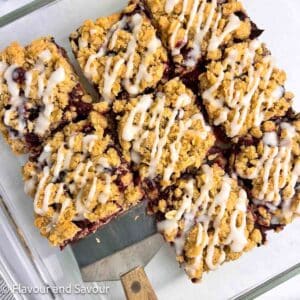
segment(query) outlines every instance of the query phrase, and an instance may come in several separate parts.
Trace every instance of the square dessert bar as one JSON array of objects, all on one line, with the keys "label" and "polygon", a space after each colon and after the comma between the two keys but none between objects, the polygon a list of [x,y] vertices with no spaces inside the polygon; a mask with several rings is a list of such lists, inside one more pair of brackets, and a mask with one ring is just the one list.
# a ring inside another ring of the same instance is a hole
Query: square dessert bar
[{"label": "square dessert bar", "polygon": [[20,154],[35,150],[47,136],[62,125],[77,118],[85,118],[91,106],[89,103],[91,100],[90,96],[86,94],[79,82],[78,78],[69,62],[65,51],[56,44],[52,38],[46,37],[33,41],[30,45],[23,47],[17,43],[13,43],[2,52],[0,54],[0,129],[6,139],[15,153]]},{"label": "square dessert bar", "polygon": [[134,96],[156,87],[159,82],[164,79],[165,74],[168,69],[168,63],[167,54],[160,41],[156,35],[156,31],[149,20],[140,8],[138,4],[131,4],[121,13],[115,14],[108,17],[102,17],[95,21],[87,20],[78,30],[71,34],[70,38],[73,51],[85,75],[97,89],[104,100],[110,103],[116,98],[120,98],[129,96]]},{"label": "square dessert bar", "polygon": [[127,165],[119,154],[111,137],[107,132],[108,120],[101,113],[105,111],[103,103],[94,105],[88,119],[67,125],[61,131],[56,133],[47,140],[40,154],[32,157],[23,168],[23,175],[25,183],[25,191],[34,198],[35,224],[39,229],[42,235],[46,237],[52,245],[63,247],[69,243],[77,240],[96,230],[111,219],[138,203],[142,199],[143,194],[138,184],[134,183],[133,175],[129,170]]},{"label": "square dessert bar", "polygon": [[216,163],[211,166],[204,164],[194,176],[185,176],[177,180],[177,182],[163,193],[158,203],[157,209],[161,219],[158,225],[158,230],[163,234],[164,238],[174,246],[176,251],[177,259],[183,266],[189,277],[194,281],[200,280],[205,272],[217,269],[220,265],[226,261],[238,259],[243,253],[262,243],[263,239],[263,234],[255,225],[255,217],[248,208],[249,201],[246,193],[238,184],[236,180],[230,177]]},{"label": "square dessert bar", "polygon": [[252,39],[260,35],[262,31],[257,29],[247,16],[241,2],[234,0],[153,0],[143,0],[145,6],[159,30],[160,35],[165,46],[169,51],[173,59],[178,74],[192,70],[201,62],[209,60],[215,60],[221,58],[221,51],[224,46],[232,44],[236,40],[243,40]]},{"label": "square dessert bar", "polygon": [[248,191],[258,216],[257,222],[261,225],[267,228],[277,227],[291,222],[296,215],[300,215],[300,119],[300,115],[284,120],[279,120],[275,122],[267,121],[262,126],[263,135],[261,139],[249,138],[232,157],[232,164],[233,170],[244,182],[244,186]]},{"label": "square dessert bar", "polygon": [[277,68],[271,55],[264,45],[257,40],[247,42],[238,43],[224,50],[224,54],[222,59],[218,61],[214,61],[207,65],[206,71],[199,76],[200,84],[201,96],[209,118],[212,125],[221,126],[228,138],[236,139],[250,132],[254,135],[259,136],[260,132],[260,126],[263,121],[284,116],[291,107],[293,95],[285,90],[284,86],[286,78],[285,72]]},{"label": "square dessert bar", "polygon": [[114,101],[113,110],[117,114],[118,126],[118,134],[124,157],[128,162],[132,162],[139,172],[142,179],[149,179],[160,182],[163,187],[168,186],[173,180],[191,169],[200,167],[208,152],[214,144],[215,140],[212,130],[205,122],[203,116],[196,103],[196,97],[177,77],[158,88],[156,92],[129,99]]}]

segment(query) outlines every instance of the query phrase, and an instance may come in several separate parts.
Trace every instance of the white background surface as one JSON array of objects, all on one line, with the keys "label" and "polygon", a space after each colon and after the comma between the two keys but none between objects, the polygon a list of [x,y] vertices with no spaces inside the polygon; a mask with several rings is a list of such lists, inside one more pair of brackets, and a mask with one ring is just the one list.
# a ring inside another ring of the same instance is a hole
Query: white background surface
[{"label": "white background surface", "polygon": [[[222,300],[234,295],[237,288],[248,287],[252,286],[278,270],[283,270],[300,260],[300,220],[291,225],[281,234],[272,236],[268,245],[258,249],[242,257],[240,261],[224,265],[224,267],[213,274],[205,276],[203,284],[194,285],[189,282],[178,268],[171,251],[166,245],[146,268],[146,270],[158,294],[159,298],[165,300],[198,299],[201,294],[201,299],[218,299]],[[244,2],[252,19],[262,28],[267,29],[262,38],[268,45],[277,59],[278,64],[286,70],[288,75],[288,83],[287,87],[299,96],[295,98],[296,105],[300,111],[299,101],[300,93],[299,79],[300,69],[300,20],[298,16],[300,9],[300,0],[245,0]],[[102,10],[98,8],[99,4],[95,5],[96,1],[86,0],[81,0],[82,11],[75,5],[70,6],[75,2],[79,3],[80,1],[63,0],[70,5],[65,6],[65,10],[56,11],[51,9],[35,13],[23,20],[18,21],[15,25],[8,26],[2,33],[0,29],[0,43],[2,48],[8,41],[17,39],[24,43],[43,34],[49,33],[58,36],[58,42],[66,43],[66,35],[61,32],[51,16],[55,14],[67,33],[74,29],[74,24],[70,25],[67,18],[78,18],[77,25],[79,25],[87,12],[87,6],[91,6],[90,17],[101,16]],[[270,299],[289,300],[300,299],[300,278],[297,277],[259,298],[261,300]],[[13,7],[30,1],[14,0],[0,0],[0,14],[5,14]],[[120,284],[111,284],[112,296],[108,299],[122,299],[122,294]],[[50,268],[53,263],[60,263],[54,259],[54,255],[63,256],[53,251],[49,251],[46,262]],[[108,11],[114,8],[118,0],[97,0],[107,8],[110,2],[112,7]],[[47,249],[46,241],[38,241],[43,245],[42,249]],[[59,270],[63,273],[59,265],[53,270]],[[38,23],[39,17],[42,22]],[[8,155],[8,160],[12,158]]]}]

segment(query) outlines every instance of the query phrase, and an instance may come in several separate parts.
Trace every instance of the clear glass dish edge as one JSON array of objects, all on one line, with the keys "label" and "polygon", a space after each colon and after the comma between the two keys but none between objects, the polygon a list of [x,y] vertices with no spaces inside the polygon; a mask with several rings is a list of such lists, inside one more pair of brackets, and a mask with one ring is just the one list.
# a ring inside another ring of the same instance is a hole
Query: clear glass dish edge
[{"label": "clear glass dish edge", "polygon": [[[245,290],[239,294],[231,298],[233,300],[247,300],[254,299],[276,287],[294,277],[300,274],[300,263],[298,263],[284,271],[253,287]],[[33,1],[5,15],[0,17],[0,27],[3,27],[27,15],[48,5],[52,5],[62,0],[33,0]],[[8,278],[3,278],[8,281],[8,285],[13,283],[13,279],[9,271],[9,266],[4,262],[0,260],[0,268],[2,263],[7,270],[6,274]],[[41,263],[33,262],[35,266],[39,271],[44,270],[45,272],[45,266]],[[10,213],[10,209],[0,204],[0,213]],[[5,192],[3,195],[0,183],[0,189],[3,199],[4,203],[7,203],[5,198]],[[23,249],[27,248],[26,241],[24,241],[25,245],[21,246]]]}]

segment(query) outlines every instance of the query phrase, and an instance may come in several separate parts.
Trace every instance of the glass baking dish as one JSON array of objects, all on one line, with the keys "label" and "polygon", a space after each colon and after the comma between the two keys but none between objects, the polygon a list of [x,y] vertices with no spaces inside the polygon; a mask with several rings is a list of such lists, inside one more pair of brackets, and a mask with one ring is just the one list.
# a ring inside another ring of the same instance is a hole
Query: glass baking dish
[{"label": "glass baking dish", "polygon": [[[0,203],[0,271],[6,282],[12,287],[17,285],[47,287],[50,292],[42,295],[42,299],[124,299],[120,282],[105,282],[109,289],[108,295],[83,294],[84,290],[71,294],[54,288],[78,284],[85,286],[81,281],[79,269],[70,247],[62,251],[50,247],[45,239],[41,238],[38,232],[33,225],[33,217],[32,200],[24,195],[20,169],[26,157],[16,158],[0,138],[0,193],[3,199]],[[245,255],[238,261],[226,264],[215,272],[206,275],[201,284],[191,284],[176,263],[171,249],[166,244],[145,269],[160,299],[251,299],[276,286],[300,272],[300,240],[299,236],[300,220],[296,221],[279,234],[270,234],[268,244]],[[67,36],[86,19],[110,14],[119,10],[126,4],[126,0],[36,0],[0,18],[0,50],[15,40],[25,44],[40,36],[53,35],[58,43],[67,49],[74,63]],[[298,71],[300,67],[300,42],[293,40],[292,48],[290,38],[297,35],[300,28],[300,21],[297,16],[300,6],[300,2],[295,0],[253,0],[244,2],[250,14],[260,27],[267,28],[262,38],[272,50],[280,66],[286,70],[289,77],[288,88],[300,95],[300,88],[298,82]],[[41,299],[41,294],[23,295],[15,295],[16,299]],[[295,107],[299,112],[300,106],[296,97]]]},{"label": "glass baking dish", "polygon": [[21,7],[25,5],[26,4],[32,3],[32,0],[0,0],[0,16],[2,16],[9,13],[10,12],[15,11],[16,9]]}]

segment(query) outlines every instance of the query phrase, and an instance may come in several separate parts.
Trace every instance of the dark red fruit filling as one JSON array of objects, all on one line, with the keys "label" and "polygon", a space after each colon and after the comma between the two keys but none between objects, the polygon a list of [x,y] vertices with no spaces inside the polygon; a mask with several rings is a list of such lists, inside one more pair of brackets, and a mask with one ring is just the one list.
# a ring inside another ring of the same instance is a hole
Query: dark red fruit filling
[{"label": "dark red fruit filling", "polygon": [[78,83],[72,90],[69,94],[70,99],[72,100],[81,99],[84,94],[84,92],[82,86]]},{"label": "dark red fruit filling", "polygon": [[254,39],[260,36],[264,31],[263,29],[259,29],[256,24],[251,21],[251,30],[250,39]]},{"label": "dark red fruit filling", "polygon": [[69,94],[69,106],[75,108],[77,115],[76,121],[77,119],[77,121],[86,119],[91,111],[92,111],[93,106],[91,103],[87,103],[82,101],[81,100],[84,94],[84,92],[82,86],[79,84],[77,84],[72,90]]},{"label": "dark red fruit filling", "polygon": [[90,124],[86,125],[85,125],[82,130],[85,134],[90,134],[95,130],[93,126]]},{"label": "dark red fruit filling", "polygon": [[74,221],[74,222],[81,230],[71,239],[64,242],[60,247],[62,251],[68,244],[72,244],[93,233],[101,227],[107,223],[115,217],[121,214],[122,210],[121,206],[120,209],[116,212],[109,216],[98,221],[93,223],[88,220],[78,221]]},{"label": "dark red fruit filling", "polygon": [[116,182],[117,185],[119,189],[119,191],[123,193],[126,190],[127,186],[128,185],[123,182],[123,177],[129,172],[127,168],[121,167],[117,169],[116,174],[118,175],[115,182]]},{"label": "dark red fruit filling", "polygon": [[33,121],[38,118],[40,110],[40,108],[38,107],[34,107],[36,108],[32,108],[27,111],[28,115],[28,119],[29,121]]},{"label": "dark red fruit filling", "polygon": [[23,84],[25,81],[25,76],[26,70],[21,67],[19,67],[15,69],[12,74],[12,78],[15,82],[19,84]]},{"label": "dark red fruit filling", "polygon": [[35,148],[40,146],[41,145],[41,141],[39,137],[36,134],[32,133],[28,133],[26,134],[25,135],[25,140],[29,148]]}]

